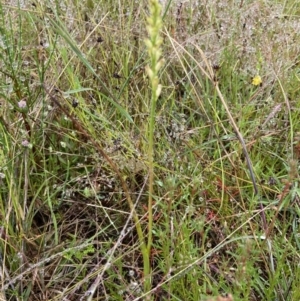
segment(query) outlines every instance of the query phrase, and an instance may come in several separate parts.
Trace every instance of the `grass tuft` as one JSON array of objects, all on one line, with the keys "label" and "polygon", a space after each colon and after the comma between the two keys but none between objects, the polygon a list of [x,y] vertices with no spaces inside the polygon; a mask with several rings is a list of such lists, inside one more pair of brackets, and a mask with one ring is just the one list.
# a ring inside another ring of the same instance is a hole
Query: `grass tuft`
[{"label": "grass tuft", "polygon": [[300,299],[298,284],[300,280],[299,199],[300,118],[299,113],[299,5],[295,0],[277,1],[201,1],[101,1],[35,1],[27,2],[8,0],[0,3],[0,287],[0,300],[135,300],[199,300],[203,301],[276,300],[294,301]]}]

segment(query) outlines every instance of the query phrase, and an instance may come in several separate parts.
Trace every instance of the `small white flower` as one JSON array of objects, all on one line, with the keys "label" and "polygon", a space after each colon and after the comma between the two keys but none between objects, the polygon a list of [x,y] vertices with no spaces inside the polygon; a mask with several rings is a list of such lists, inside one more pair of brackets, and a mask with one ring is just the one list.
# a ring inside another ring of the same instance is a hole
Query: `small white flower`
[{"label": "small white flower", "polygon": [[22,146],[26,148],[30,148],[31,149],[32,148],[32,144],[28,142],[30,141],[26,140],[23,140],[21,144],[22,144]]},{"label": "small white flower", "polygon": [[22,109],[26,108],[27,105],[25,100],[22,100],[18,102],[18,107]]},{"label": "small white flower", "polygon": [[62,141],[61,140],[60,144],[62,148],[66,148],[66,143]]}]

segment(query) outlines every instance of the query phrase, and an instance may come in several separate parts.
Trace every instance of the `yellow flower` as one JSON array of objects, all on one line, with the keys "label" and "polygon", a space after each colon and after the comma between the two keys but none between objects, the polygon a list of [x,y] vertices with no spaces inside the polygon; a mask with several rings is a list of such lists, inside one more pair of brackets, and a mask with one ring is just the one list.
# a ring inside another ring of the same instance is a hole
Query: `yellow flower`
[{"label": "yellow flower", "polygon": [[260,76],[258,75],[257,75],[253,78],[252,83],[253,85],[257,86],[261,84],[262,82],[262,80]]}]

